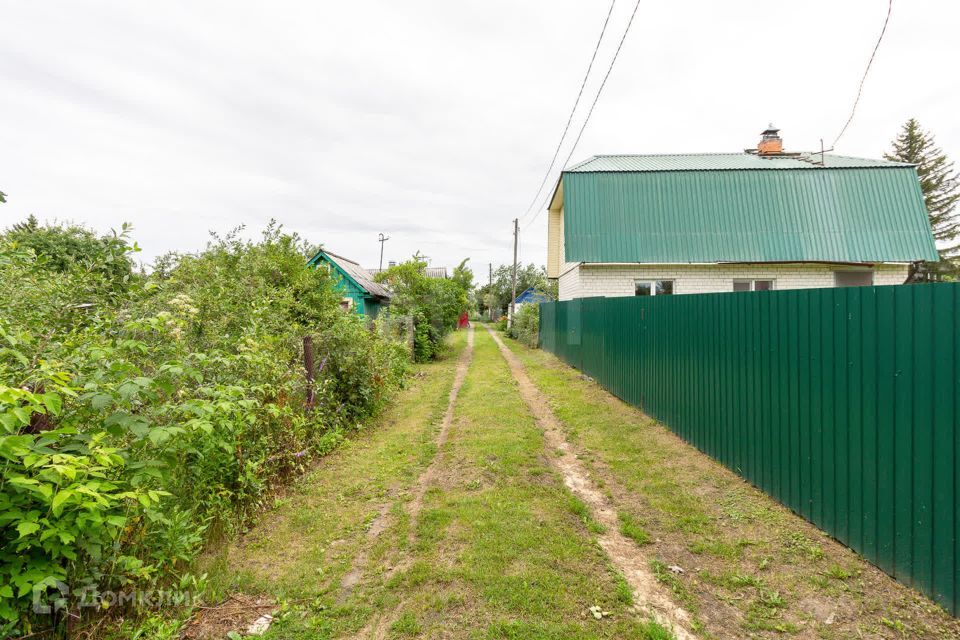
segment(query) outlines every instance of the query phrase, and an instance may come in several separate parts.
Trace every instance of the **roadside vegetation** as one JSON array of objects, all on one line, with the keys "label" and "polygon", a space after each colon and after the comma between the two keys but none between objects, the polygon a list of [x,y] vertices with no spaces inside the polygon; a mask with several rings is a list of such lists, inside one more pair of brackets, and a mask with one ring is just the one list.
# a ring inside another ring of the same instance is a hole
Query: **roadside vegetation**
[{"label": "roadside vegetation", "polygon": [[[0,534],[0,636],[41,631],[71,635],[103,616],[120,593],[144,595],[172,589],[180,594],[200,594],[206,586],[194,563],[206,543],[233,536],[259,511],[272,503],[275,490],[306,469],[313,460],[336,447],[365,420],[378,412],[401,385],[409,366],[404,347],[381,338],[354,315],[343,313],[328,274],[303,268],[309,252],[303,241],[271,225],[256,243],[235,236],[215,237],[199,255],[166,255],[149,276],[134,271],[131,255],[137,250],[126,230],[105,236],[72,226],[41,226],[30,220],[0,234]],[[315,339],[318,374],[313,408],[306,406],[301,340],[308,334]],[[51,607],[53,614],[37,617],[31,610],[35,603]]]},{"label": "roadside vegetation", "polygon": [[472,273],[467,269],[465,260],[455,269],[452,278],[432,278],[425,275],[426,262],[415,255],[411,260],[396,265],[377,274],[376,280],[389,286],[392,293],[390,314],[412,316],[414,323],[414,356],[416,362],[425,362],[442,356],[445,348],[445,338],[457,325],[458,316],[469,309],[469,296],[472,290]]},{"label": "roadside vegetation", "polygon": [[520,342],[529,347],[537,348],[539,343],[539,304],[529,303],[518,306],[513,321],[512,326],[506,329],[506,334],[510,337]]}]

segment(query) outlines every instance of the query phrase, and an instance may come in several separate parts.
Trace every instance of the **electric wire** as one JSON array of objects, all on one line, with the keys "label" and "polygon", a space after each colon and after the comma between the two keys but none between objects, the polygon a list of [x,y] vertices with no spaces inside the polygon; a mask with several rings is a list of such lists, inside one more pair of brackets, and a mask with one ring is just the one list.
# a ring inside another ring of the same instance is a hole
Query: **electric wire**
[{"label": "electric wire", "polygon": [[860,101],[866,79],[880,45],[883,39],[889,23],[892,11],[893,0],[889,0],[887,14],[881,31],[870,57],[861,79],[856,97],[849,117],[834,141],[832,147],[836,148],[837,143],[844,134],[854,118],[859,101]]},{"label": "electric wire", "polygon": [[551,173],[568,132],[587,83],[612,14],[616,0],[612,0],[599,37],[596,44],[577,96],[570,113],[562,134],[546,172],[532,200],[528,206],[525,212],[521,217],[521,220],[530,214],[547,182],[547,179]]},{"label": "electric wire", "polygon": [[[640,4],[641,0],[637,0],[634,7],[629,20],[605,75],[596,94],[589,110],[581,126],[577,136],[564,162],[561,167],[567,166],[581,138],[600,97],[610,75],[624,43],[630,30]],[[548,201],[544,201],[536,211],[535,215],[527,224],[524,228],[524,230],[528,229],[536,220]],[[550,197],[553,194],[549,191],[546,197]]]}]

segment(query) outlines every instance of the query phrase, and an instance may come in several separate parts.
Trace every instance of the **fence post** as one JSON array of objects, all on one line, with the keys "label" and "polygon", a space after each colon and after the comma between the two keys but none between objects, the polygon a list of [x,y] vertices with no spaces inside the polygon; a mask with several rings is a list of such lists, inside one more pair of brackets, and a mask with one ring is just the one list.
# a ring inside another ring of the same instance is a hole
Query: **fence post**
[{"label": "fence post", "polygon": [[303,353],[306,383],[306,405],[308,410],[312,409],[315,403],[314,368],[314,357],[312,336],[305,336],[303,339]]},{"label": "fence post", "polygon": [[407,316],[406,318],[407,340],[411,358],[414,358],[415,354],[415,333],[413,316]]}]

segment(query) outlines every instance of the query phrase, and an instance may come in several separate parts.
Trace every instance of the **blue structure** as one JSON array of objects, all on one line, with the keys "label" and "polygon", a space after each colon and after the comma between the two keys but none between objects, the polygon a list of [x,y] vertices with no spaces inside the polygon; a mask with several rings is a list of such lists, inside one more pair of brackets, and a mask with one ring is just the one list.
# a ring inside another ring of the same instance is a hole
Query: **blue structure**
[{"label": "blue structure", "polygon": [[518,305],[529,303],[539,304],[545,302],[549,302],[553,300],[549,295],[541,291],[537,291],[532,287],[530,287],[517,296],[514,302]]}]

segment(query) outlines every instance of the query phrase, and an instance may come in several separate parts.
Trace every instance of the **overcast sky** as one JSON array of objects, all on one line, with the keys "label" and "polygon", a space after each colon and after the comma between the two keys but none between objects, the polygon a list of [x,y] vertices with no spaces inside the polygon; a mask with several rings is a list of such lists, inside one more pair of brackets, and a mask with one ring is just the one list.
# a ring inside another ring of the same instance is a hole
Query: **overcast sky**
[{"label": "overcast sky", "polygon": [[[609,7],[607,0],[474,1],[122,2],[0,0],[0,188],[9,198],[0,208],[0,227],[27,216],[80,222],[103,231],[131,221],[145,261],[169,250],[194,251],[205,245],[208,230],[223,232],[241,224],[258,231],[271,217],[316,243],[375,267],[379,256],[378,232],[389,234],[384,260],[401,260],[420,249],[437,266],[451,266],[468,256],[477,272],[511,259],[511,220],[524,213],[553,153]],[[822,137],[829,146],[849,114],[863,70],[886,15],[887,0],[728,0],[641,1],[637,17],[572,162],[599,153],[735,152],[754,145],[769,121],[781,127],[787,150],[818,149]],[[836,152],[877,158],[911,115],[934,133],[943,149],[960,161],[960,3],[947,0],[895,0],[891,22],[867,82],[855,119]],[[618,0],[581,112],[586,111],[633,8],[634,0]],[[545,257],[545,214],[522,232],[521,260],[543,263]]]}]

